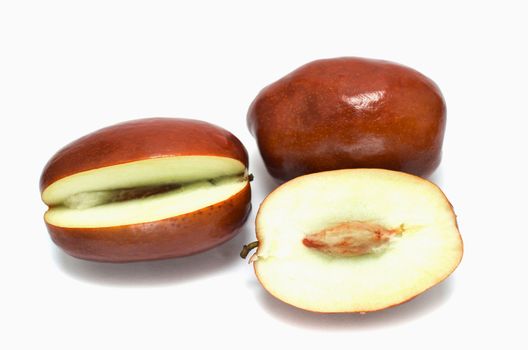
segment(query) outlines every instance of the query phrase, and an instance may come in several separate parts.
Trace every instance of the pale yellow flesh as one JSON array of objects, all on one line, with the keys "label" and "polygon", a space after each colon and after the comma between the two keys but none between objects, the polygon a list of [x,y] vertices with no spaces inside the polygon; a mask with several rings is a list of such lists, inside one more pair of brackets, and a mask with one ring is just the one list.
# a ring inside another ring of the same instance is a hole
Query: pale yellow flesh
[{"label": "pale yellow flesh", "polygon": [[[300,177],[283,185],[271,194],[261,206],[256,223],[259,242],[255,265],[255,270],[260,281],[268,291],[278,298],[297,307],[317,312],[356,312],[377,310],[404,302],[443,280],[456,268],[462,256],[462,244],[451,206],[441,191],[433,184],[417,177],[387,170],[369,169],[355,169],[327,172]],[[405,230],[401,236],[391,241],[390,245],[379,253],[353,257],[340,257],[330,256],[302,245],[302,240],[305,235],[342,222],[354,220],[375,222],[390,228],[404,225]]]},{"label": "pale yellow flesh", "polygon": [[[248,184],[244,166],[240,161],[221,157],[200,157],[191,156],[160,158],[140,161],[92,170],[66,177],[54,183],[43,192],[43,200],[52,207],[45,214],[45,221],[55,226],[75,228],[110,227],[156,221],[192,212],[226,200],[242,190]],[[112,202],[112,192],[117,189],[124,189],[158,185],[179,184],[180,188],[142,198],[116,202]]]},{"label": "pale yellow flesh", "polygon": [[210,156],[180,156],[156,158],[127,163],[81,172],[61,179],[48,186],[42,193],[42,200],[49,205],[57,205],[64,202],[68,197],[77,193],[95,191],[110,190],[120,188],[130,188],[177,183],[186,183],[195,181],[239,174],[245,171],[245,166],[239,161],[231,158]]}]

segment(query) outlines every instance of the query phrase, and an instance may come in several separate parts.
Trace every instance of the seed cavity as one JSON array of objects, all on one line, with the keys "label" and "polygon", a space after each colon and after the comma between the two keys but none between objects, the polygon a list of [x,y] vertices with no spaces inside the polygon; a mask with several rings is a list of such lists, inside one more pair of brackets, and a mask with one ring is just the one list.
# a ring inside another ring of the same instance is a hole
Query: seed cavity
[{"label": "seed cavity", "polygon": [[213,186],[218,186],[228,182],[239,181],[249,181],[249,176],[244,173],[240,174],[199,180],[183,183],[173,183],[150,186],[142,186],[131,188],[124,188],[108,190],[80,192],[72,195],[65,199],[62,205],[71,209],[86,209],[107,204],[127,201],[147,198],[153,196],[160,195],[174,191],[182,191],[188,189],[196,188],[201,183],[206,183]]},{"label": "seed cavity", "polygon": [[404,225],[402,224],[396,228],[387,228],[381,225],[375,223],[364,221],[347,221],[307,235],[303,238],[302,243],[307,247],[332,256],[359,256],[377,252],[388,245],[393,237],[400,235],[404,232]]}]

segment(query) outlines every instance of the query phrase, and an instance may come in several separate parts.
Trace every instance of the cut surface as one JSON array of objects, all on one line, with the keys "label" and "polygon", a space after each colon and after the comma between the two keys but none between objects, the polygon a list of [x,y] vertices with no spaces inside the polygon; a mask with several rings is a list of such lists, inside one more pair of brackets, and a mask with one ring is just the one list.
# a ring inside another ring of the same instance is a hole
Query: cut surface
[{"label": "cut surface", "polygon": [[408,174],[378,169],[356,169],[325,172],[300,177],[282,185],[264,201],[257,216],[257,235],[259,245],[254,266],[258,279],[272,295],[292,305],[316,312],[358,312],[379,310],[408,300],[443,280],[456,268],[462,257],[462,244],[452,208],[440,189],[428,181]]},{"label": "cut surface", "polygon": [[168,157],[156,158],[121,164],[87,171],[68,176],[57,181],[48,186],[42,193],[42,199],[47,205],[52,206],[62,204],[68,197],[78,193],[142,187],[184,183],[240,174],[245,171],[245,166],[239,161],[231,158],[210,156],[179,156],[177,157]]},{"label": "cut surface", "polygon": [[107,227],[149,222],[155,221],[188,213],[228,199],[243,189],[248,182],[245,166],[240,162],[231,158],[202,156],[183,156],[150,159],[91,170],[63,178],[53,183],[44,190],[42,195],[44,202],[51,207],[45,214],[45,221],[55,226],[84,228],[95,227]]}]

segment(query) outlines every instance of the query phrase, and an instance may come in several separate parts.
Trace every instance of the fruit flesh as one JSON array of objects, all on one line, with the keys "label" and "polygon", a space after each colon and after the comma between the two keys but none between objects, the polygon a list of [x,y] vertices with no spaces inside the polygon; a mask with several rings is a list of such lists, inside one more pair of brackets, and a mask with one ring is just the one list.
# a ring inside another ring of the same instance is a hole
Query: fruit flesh
[{"label": "fruit flesh", "polygon": [[156,158],[96,169],[80,173],[60,179],[46,188],[42,194],[43,199],[50,207],[45,216],[46,222],[55,226],[85,228],[118,226],[155,221],[191,212],[225,200],[242,190],[248,182],[244,164],[232,158],[205,156],[185,156]]},{"label": "fruit flesh", "polygon": [[59,179],[45,188],[42,194],[42,199],[47,205],[52,206],[62,203],[70,196],[78,193],[150,186],[187,183],[195,181],[242,174],[245,170],[245,166],[239,161],[231,158],[210,156],[179,156],[175,157],[160,157],[98,168],[78,173]]},{"label": "fruit flesh", "polygon": [[[262,205],[257,218],[257,235],[259,245],[254,266],[258,279],[270,293],[289,304],[308,310],[322,312],[358,312],[379,310],[408,300],[440,282],[456,268],[462,256],[462,244],[452,209],[442,192],[434,185],[420,178],[397,172],[375,169],[357,169],[327,172],[300,177],[285,184],[271,194]],[[355,256],[330,254],[307,246],[302,242],[309,235],[350,221],[371,222],[387,228],[397,228],[404,224],[404,231],[395,237],[382,249]]]}]

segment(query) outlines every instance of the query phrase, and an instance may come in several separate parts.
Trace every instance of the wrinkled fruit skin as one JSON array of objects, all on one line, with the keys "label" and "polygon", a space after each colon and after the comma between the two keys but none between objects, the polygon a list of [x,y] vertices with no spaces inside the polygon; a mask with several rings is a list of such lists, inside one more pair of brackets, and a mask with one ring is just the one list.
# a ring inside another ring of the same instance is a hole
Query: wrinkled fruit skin
[{"label": "wrinkled fruit skin", "polygon": [[272,176],[281,180],[288,180],[305,174],[323,171],[350,168],[382,168],[406,172],[425,177],[432,173],[440,163],[443,138],[446,121],[446,107],[441,93],[435,83],[417,71],[391,62],[359,58],[346,57],[314,61],[303,66],[262,90],[253,102],[248,111],[248,127],[257,140],[260,152],[268,170]]}]

